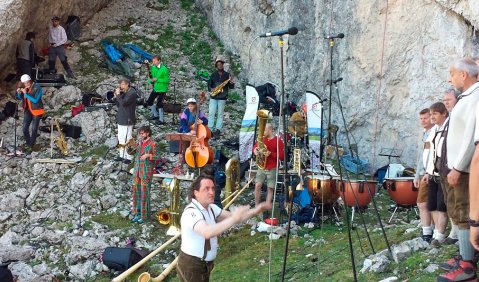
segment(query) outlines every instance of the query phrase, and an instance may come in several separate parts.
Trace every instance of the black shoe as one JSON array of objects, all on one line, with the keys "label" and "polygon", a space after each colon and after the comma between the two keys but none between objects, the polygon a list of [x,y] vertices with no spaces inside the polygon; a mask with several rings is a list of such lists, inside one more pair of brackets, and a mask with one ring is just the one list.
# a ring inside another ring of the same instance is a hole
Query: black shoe
[{"label": "black shoe", "polygon": [[147,119],[149,120],[153,120],[153,121],[158,119],[158,117],[152,116]]},{"label": "black shoe", "polygon": [[158,120],[154,123],[157,125],[161,125],[165,124],[165,122]]},{"label": "black shoe", "polygon": [[76,76],[72,73],[68,74],[67,73],[67,77],[71,79],[76,79]]},{"label": "black shoe", "polygon": [[432,239],[432,235],[422,235],[421,238],[428,243],[430,243]]},{"label": "black shoe", "polygon": [[121,157],[117,157],[113,160],[116,161],[122,161],[125,160]]},{"label": "black shoe", "polygon": [[447,237],[444,242],[444,244],[448,245],[452,245],[456,243],[457,241],[458,243],[458,239],[454,239],[449,237]]},{"label": "black shoe", "polygon": [[131,160],[125,159],[123,161],[124,164],[131,164]]},{"label": "black shoe", "polygon": [[214,137],[218,138],[221,137],[221,131],[218,129],[217,128],[214,132]]}]

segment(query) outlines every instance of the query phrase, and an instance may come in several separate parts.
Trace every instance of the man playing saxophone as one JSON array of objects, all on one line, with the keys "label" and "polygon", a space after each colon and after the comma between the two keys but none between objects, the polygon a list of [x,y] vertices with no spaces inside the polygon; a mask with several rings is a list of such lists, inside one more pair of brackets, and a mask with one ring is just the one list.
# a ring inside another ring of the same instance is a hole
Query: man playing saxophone
[{"label": "man playing saxophone", "polygon": [[[217,58],[215,62],[215,66],[218,71],[213,72],[208,83],[208,91],[216,93],[211,95],[209,105],[209,110],[208,114],[210,118],[208,124],[209,129],[213,132],[216,137],[220,136],[222,127],[224,110],[227,98],[228,98],[228,89],[234,89],[234,83],[229,73],[225,71],[223,66],[225,62],[222,58]],[[217,89],[219,85],[220,87],[222,89]]]},{"label": "man playing saxophone", "polygon": [[269,209],[272,207],[273,190],[276,184],[277,164],[277,158],[279,157],[280,161],[284,159],[284,144],[281,138],[274,135],[274,126],[268,122],[265,126],[263,136],[262,136],[261,132],[258,132],[258,141],[253,148],[253,152],[257,158],[258,170],[255,181],[255,204],[256,206],[260,203],[261,189],[266,179],[267,189],[266,205],[267,203]]},{"label": "man playing saxophone", "polygon": [[134,174],[134,180],[132,190],[132,197],[133,213],[134,215],[131,221],[140,224],[144,223],[148,218],[150,214],[150,190],[156,162],[160,157],[160,151],[156,142],[151,137],[151,129],[147,126],[143,126],[138,130],[140,138],[139,142],[133,145],[133,148],[130,147],[126,150],[132,150],[128,152],[135,155]]}]

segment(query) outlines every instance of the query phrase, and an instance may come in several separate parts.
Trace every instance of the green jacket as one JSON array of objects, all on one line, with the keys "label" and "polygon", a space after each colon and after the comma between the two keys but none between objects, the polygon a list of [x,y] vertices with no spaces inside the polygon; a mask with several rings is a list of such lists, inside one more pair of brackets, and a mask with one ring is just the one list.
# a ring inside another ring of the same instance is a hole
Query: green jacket
[{"label": "green jacket", "polygon": [[[153,90],[156,92],[167,92],[170,79],[169,75],[169,71],[167,67],[161,63],[160,67],[153,65],[150,70],[153,78],[157,78],[153,85]],[[151,83],[151,80],[148,80],[148,83]]]}]

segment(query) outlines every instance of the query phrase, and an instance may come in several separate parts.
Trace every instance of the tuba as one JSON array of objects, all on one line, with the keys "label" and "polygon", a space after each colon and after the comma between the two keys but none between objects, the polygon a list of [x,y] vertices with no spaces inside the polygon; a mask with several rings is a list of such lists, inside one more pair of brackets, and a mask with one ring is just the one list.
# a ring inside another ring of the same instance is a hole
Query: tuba
[{"label": "tuba", "polygon": [[266,153],[267,149],[263,141],[265,127],[267,122],[272,116],[270,111],[263,109],[257,111],[258,121],[258,128],[257,143],[258,153],[256,157],[256,163],[259,169],[264,169],[266,165],[267,158],[265,155],[265,151]]},{"label": "tuba", "polygon": [[59,136],[56,140],[56,143],[62,155],[67,156],[69,153],[68,146],[67,148],[67,143],[65,139],[65,137],[61,129],[58,119],[55,118],[55,122],[58,133],[59,131]]},{"label": "tuba", "polygon": [[235,191],[239,189],[240,183],[240,168],[239,161],[237,157],[232,157],[234,158],[229,159],[225,166],[226,183],[225,186],[225,198],[227,198]]},{"label": "tuba", "polygon": [[170,209],[166,208],[160,211],[157,216],[157,219],[160,224],[167,225],[169,224],[170,226],[167,232],[167,235],[174,236],[180,232],[180,216],[179,212],[180,206],[180,181],[176,177],[172,179],[168,177],[164,179],[161,186],[169,190],[171,193]]},{"label": "tuba", "polygon": [[211,97],[215,97],[216,96],[224,91],[224,87],[230,82],[231,78],[231,77],[226,80],[213,89],[210,94]]}]

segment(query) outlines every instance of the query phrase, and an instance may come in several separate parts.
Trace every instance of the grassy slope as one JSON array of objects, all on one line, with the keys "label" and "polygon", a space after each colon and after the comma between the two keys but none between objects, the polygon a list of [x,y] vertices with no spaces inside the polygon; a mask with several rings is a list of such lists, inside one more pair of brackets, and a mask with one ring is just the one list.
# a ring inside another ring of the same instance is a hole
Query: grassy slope
[{"label": "grassy slope", "polygon": [[[301,229],[298,236],[292,236],[289,242],[289,251],[285,279],[300,281],[353,281],[351,267],[347,233],[345,226],[338,226],[326,221],[321,229]],[[222,47],[206,25],[206,18],[191,7],[194,1],[182,0],[181,5],[190,14],[189,23],[181,32],[175,30],[171,24],[162,30],[158,30],[159,37],[156,42],[130,33],[127,26],[121,27],[125,32],[125,36],[108,38],[116,43],[133,42],[150,51],[159,46],[166,51],[164,59],[168,64],[172,72],[186,72],[185,67],[175,64],[178,58],[186,56],[193,67],[212,71],[211,61],[214,53],[211,44],[215,42],[221,52]],[[237,232],[224,236],[220,240],[221,247],[212,276],[212,281],[268,281],[269,265],[268,266],[270,245],[264,232],[250,237],[250,229],[246,226]],[[371,273],[359,274],[365,255],[372,252],[366,240],[362,226],[352,232],[356,265],[359,281],[376,281],[391,276],[399,276],[401,280],[416,281],[433,281],[439,272],[428,274],[421,270],[428,266],[427,258],[432,262],[441,262],[455,252],[455,246],[444,248],[433,259],[422,253],[416,253],[398,265],[392,264],[386,272],[378,274]],[[271,281],[280,281],[284,248],[284,238],[272,242]],[[120,216],[116,214],[93,216],[92,221],[108,225],[112,229],[130,230],[137,228]],[[415,237],[417,233],[403,234],[408,225],[400,225],[387,228],[387,237],[392,244]],[[81,49],[85,71],[103,78],[100,74],[104,72],[98,69],[98,61]],[[155,258],[129,279],[136,282],[138,274],[146,270],[157,276],[161,271],[159,258]],[[383,190],[378,199],[383,219],[388,219],[391,212],[386,210],[392,202]],[[380,231],[372,231],[371,236],[376,251],[384,249],[386,245]],[[377,220],[371,207],[365,215],[368,230],[374,230],[377,226]],[[157,224],[157,229],[148,236],[155,242],[155,234],[164,234],[167,229]],[[110,281],[108,274],[105,273],[89,281]],[[178,281],[174,272],[167,279],[167,281]],[[197,36],[203,32],[210,38],[206,41]],[[406,220],[406,213],[399,213],[397,219]],[[174,258],[171,254],[162,253],[160,258]],[[169,250],[178,250],[179,245],[177,241]],[[165,8],[170,4],[168,0],[160,0]],[[324,243],[318,244],[319,237],[324,239]],[[233,67],[240,69],[240,66],[232,62]],[[238,100],[237,93],[231,93]],[[313,254],[307,259],[306,254]],[[355,222],[359,222],[358,216]]]}]

